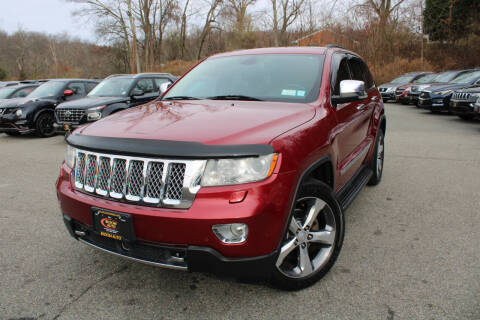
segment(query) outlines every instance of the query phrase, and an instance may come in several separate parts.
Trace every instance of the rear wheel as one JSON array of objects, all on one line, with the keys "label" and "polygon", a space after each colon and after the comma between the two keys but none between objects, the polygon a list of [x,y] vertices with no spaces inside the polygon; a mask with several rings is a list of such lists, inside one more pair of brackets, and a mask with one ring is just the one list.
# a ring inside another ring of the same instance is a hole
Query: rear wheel
[{"label": "rear wheel", "polygon": [[55,133],[54,123],[55,121],[53,113],[49,112],[46,112],[39,115],[35,123],[36,135],[43,138],[44,137],[50,137],[54,135]]},{"label": "rear wheel", "polygon": [[340,251],[343,242],[344,232],[344,218],[343,213],[330,187],[322,182],[315,180],[309,180],[301,186],[297,196],[294,209],[281,245],[280,252],[274,267],[272,282],[276,287],[286,290],[298,290],[312,285],[324,276],[333,265]]},{"label": "rear wheel", "polygon": [[383,173],[384,159],[385,143],[383,130],[379,128],[378,130],[376,143],[375,147],[374,152],[370,161],[370,167],[373,172],[373,174],[368,183],[368,185],[376,185],[380,183]]}]

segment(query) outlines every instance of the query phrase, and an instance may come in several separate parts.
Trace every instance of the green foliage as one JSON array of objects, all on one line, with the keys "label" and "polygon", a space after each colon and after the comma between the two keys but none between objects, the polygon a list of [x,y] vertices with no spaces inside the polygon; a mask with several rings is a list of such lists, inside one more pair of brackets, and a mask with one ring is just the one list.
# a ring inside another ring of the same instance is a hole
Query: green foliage
[{"label": "green foliage", "polygon": [[464,38],[473,32],[476,27],[476,23],[478,20],[480,9],[480,0],[426,0],[426,4],[424,12],[424,32],[429,35],[431,41],[447,41],[454,42],[459,39]]},{"label": "green foliage", "polygon": [[0,81],[5,80],[7,78],[7,74],[6,71],[0,68]]}]

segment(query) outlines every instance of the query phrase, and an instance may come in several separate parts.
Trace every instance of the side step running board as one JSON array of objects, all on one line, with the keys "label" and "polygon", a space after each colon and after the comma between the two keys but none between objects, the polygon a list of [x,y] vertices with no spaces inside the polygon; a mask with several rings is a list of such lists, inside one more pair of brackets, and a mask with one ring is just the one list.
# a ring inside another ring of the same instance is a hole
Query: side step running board
[{"label": "side step running board", "polygon": [[343,210],[346,210],[363,188],[368,182],[373,174],[373,171],[366,165],[364,165],[337,194],[337,198]]}]

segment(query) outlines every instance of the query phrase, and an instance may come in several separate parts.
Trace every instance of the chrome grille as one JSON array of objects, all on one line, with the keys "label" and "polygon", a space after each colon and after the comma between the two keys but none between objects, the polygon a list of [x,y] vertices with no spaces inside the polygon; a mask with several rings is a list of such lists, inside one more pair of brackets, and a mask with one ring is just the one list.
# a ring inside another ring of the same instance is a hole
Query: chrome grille
[{"label": "chrome grille", "polygon": [[471,95],[470,93],[455,92],[452,97],[453,100],[465,100],[465,101],[470,99]]},{"label": "chrome grille", "polygon": [[80,121],[85,114],[85,110],[81,109],[69,108],[61,108],[56,110],[56,112],[57,118],[59,122],[63,122],[76,123]]},{"label": "chrome grille", "polygon": [[177,208],[186,208],[190,207],[200,187],[200,179],[207,160],[169,160],[123,156],[77,150],[76,155],[74,182],[75,188],[80,191],[94,194],[114,200],[132,202],[148,205]]}]

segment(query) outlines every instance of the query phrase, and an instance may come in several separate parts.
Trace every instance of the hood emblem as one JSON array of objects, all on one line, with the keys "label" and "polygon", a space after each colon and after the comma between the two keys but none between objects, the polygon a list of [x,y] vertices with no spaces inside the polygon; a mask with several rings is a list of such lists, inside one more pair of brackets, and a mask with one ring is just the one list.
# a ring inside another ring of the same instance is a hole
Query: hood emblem
[{"label": "hood emblem", "polygon": [[68,117],[72,115],[71,111],[68,110],[64,113],[66,114],[64,115]]}]

